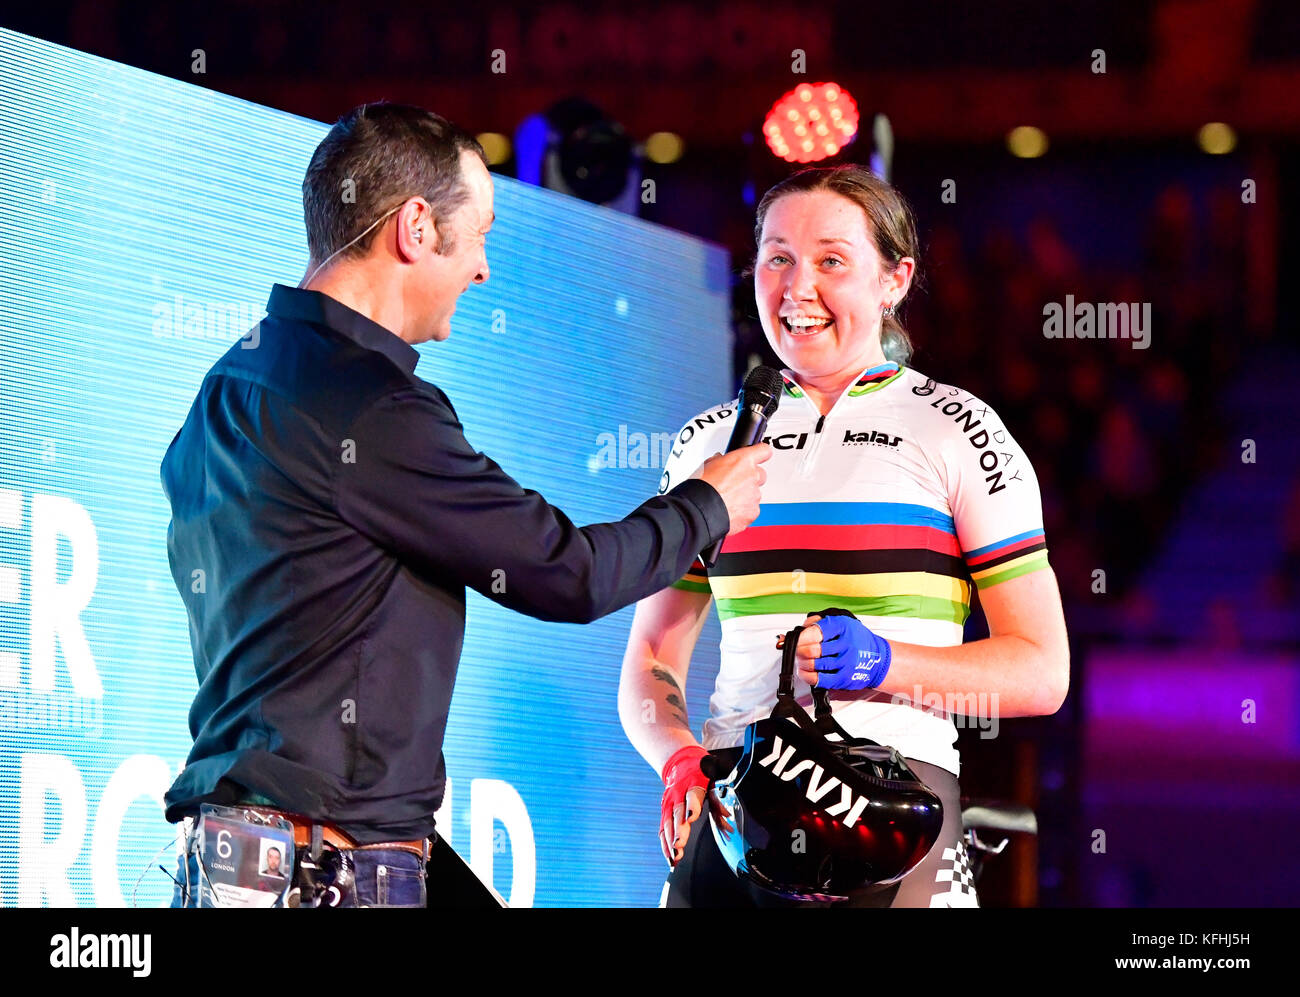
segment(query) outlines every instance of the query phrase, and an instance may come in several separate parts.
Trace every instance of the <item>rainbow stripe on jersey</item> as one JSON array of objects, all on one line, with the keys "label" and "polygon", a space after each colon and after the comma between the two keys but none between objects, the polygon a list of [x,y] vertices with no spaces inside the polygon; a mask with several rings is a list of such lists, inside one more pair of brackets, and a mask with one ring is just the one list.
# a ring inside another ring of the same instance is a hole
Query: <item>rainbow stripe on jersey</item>
[{"label": "rainbow stripe on jersey", "polygon": [[756,521],[741,534],[728,538],[716,565],[706,576],[699,561],[676,585],[690,591],[713,592],[720,620],[770,613],[807,613],[826,607],[829,601],[860,616],[909,617],[963,624],[970,613],[970,580],[982,589],[1047,565],[1046,541],[1041,529],[969,552],[961,552],[952,517],[921,505],[871,502],[799,502],[764,504]]}]

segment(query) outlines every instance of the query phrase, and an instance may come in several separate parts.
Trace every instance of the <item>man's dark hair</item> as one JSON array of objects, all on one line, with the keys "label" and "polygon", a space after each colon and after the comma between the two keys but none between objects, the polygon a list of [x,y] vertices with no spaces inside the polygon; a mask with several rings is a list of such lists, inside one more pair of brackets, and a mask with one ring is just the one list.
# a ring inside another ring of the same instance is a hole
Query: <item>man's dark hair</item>
[{"label": "man's dark hair", "polygon": [[[337,121],[315,151],[302,182],[304,217],[311,260],[321,262],[375,222],[383,213],[414,196],[423,196],[431,205],[439,237],[439,252],[452,251],[451,235],[442,227],[448,218],[469,196],[459,165],[462,151],[473,151],[486,163],[485,153],[475,138],[439,115],[419,107],[382,101],[358,106]],[[376,227],[341,256],[345,258],[365,255],[381,227]]]}]

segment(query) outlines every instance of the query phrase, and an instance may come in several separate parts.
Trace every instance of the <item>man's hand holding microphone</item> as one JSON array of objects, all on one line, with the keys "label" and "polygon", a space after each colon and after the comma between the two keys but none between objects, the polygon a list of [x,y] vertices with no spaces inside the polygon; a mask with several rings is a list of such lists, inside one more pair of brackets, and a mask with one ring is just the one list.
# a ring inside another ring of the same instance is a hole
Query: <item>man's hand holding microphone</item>
[{"label": "man's hand holding microphone", "polygon": [[701,466],[696,475],[717,490],[727,507],[730,518],[729,535],[735,535],[749,526],[758,517],[760,502],[760,488],[766,480],[766,470],[760,465],[772,456],[772,448],[768,443],[759,443],[711,457]]}]

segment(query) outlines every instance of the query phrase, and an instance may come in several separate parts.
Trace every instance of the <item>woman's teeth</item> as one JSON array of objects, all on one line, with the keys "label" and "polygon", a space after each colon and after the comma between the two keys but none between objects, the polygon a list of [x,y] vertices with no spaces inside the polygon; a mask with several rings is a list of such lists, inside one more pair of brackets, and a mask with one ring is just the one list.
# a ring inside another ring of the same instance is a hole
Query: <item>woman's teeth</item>
[{"label": "woman's teeth", "polygon": [[797,317],[780,319],[783,325],[793,335],[800,336],[813,335],[825,330],[832,324],[833,320],[825,318]]}]

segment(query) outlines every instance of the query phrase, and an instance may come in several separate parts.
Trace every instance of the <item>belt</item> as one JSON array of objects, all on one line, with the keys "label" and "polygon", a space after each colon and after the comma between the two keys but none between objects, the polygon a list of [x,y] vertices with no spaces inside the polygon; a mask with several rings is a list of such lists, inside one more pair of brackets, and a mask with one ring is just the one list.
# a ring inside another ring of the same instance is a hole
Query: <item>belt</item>
[{"label": "belt", "polygon": [[310,850],[313,846],[313,832],[318,833],[320,842],[342,850],[354,851],[383,849],[404,851],[415,855],[427,862],[430,856],[431,846],[428,838],[365,844],[359,844],[343,830],[332,824],[261,805],[235,804],[239,809],[289,822],[293,827],[295,849]]}]

